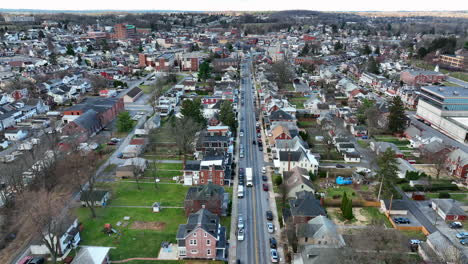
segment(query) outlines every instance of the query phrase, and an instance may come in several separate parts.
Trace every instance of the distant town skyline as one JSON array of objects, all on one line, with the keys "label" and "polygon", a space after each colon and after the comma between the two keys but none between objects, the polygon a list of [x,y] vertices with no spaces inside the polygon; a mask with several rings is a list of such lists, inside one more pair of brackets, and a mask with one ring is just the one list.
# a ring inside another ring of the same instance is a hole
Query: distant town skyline
[{"label": "distant town skyline", "polygon": [[284,1],[256,0],[241,0],[237,1],[215,0],[201,0],[197,1],[179,0],[166,1],[158,2],[146,0],[138,0],[119,2],[108,0],[84,0],[77,2],[72,2],[53,0],[45,0],[41,1],[31,0],[25,0],[20,2],[10,1],[2,3],[1,9],[26,9],[49,10],[114,10],[118,11],[145,10],[163,10],[194,11],[273,11],[303,9],[307,10],[326,11],[457,11],[468,10],[468,1],[450,0],[433,2],[421,1],[406,1],[402,0],[386,1],[356,0],[358,1],[326,1],[316,2],[304,0]]}]

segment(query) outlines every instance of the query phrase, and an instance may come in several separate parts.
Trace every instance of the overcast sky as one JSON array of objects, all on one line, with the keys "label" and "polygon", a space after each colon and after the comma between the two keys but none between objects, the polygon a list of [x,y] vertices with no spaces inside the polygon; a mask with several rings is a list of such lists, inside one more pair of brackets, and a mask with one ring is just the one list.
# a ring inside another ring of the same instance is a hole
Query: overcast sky
[{"label": "overcast sky", "polygon": [[216,11],[232,10],[241,11],[257,11],[303,9],[323,11],[397,11],[401,10],[418,11],[439,11],[462,10],[468,10],[468,0],[449,0],[439,1],[431,0],[427,1],[419,0],[327,0],[320,0],[316,1],[306,0],[199,0],[80,0],[76,1],[52,0],[22,0],[18,1],[2,0],[1,8],[10,9],[43,9],[66,10],[97,10],[101,9],[124,10],[171,10]]}]

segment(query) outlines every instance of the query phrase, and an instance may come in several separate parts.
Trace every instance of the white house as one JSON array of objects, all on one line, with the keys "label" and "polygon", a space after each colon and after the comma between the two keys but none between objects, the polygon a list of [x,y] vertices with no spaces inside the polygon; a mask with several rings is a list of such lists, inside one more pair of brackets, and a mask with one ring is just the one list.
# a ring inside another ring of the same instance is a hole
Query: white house
[{"label": "white house", "polygon": [[312,155],[309,151],[302,149],[304,148],[300,148],[296,151],[279,151],[278,159],[274,159],[274,166],[278,169],[279,173],[284,173],[282,172],[288,171],[296,166],[311,171],[315,174],[317,174],[319,164],[314,155]]},{"label": "white house", "polygon": [[74,260],[70,263],[73,264],[106,264],[110,263],[109,255],[110,247],[88,246],[84,246],[86,247],[81,247],[81,249],[78,253],[73,259]]},{"label": "white house", "polygon": [[[75,219],[71,224],[67,230],[59,237],[58,241],[53,241],[58,244],[59,257],[60,256],[67,254],[71,249],[76,248],[81,240],[79,231],[78,226],[78,219]],[[50,254],[50,252],[44,243],[37,245],[31,245],[30,248],[31,254],[35,255],[39,255]],[[46,236],[48,240],[50,236]]]},{"label": "white house", "polygon": [[27,137],[28,134],[27,131],[26,131],[19,129],[11,129],[13,130],[9,130],[5,131],[5,137],[9,140],[13,141],[17,141],[22,140]]}]

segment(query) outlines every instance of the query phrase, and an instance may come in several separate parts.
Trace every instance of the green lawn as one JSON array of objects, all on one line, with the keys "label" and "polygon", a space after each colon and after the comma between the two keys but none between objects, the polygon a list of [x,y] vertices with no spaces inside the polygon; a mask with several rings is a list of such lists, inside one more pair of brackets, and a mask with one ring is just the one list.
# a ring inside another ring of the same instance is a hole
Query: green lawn
[{"label": "green lawn", "polygon": [[405,139],[401,140],[399,138],[392,136],[372,136],[378,141],[393,143],[400,146],[403,145],[407,145],[411,143],[409,141]]},{"label": "green lawn", "polygon": [[375,220],[378,223],[382,222],[383,223],[384,223],[386,227],[392,227],[391,223],[390,222],[384,214],[380,212],[378,208],[372,207],[365,207],[361,208],[361,213],[369,219],[371,225]]},{"label": "green lawn", "polygon": [[146,85],[140,85],[139,88],[144,92],[142,93],[148,94],[152,92],[153,90],[154,92],[154,86]]},{"label": "green lawn", "polygon": [[304,109],[304,103],[309,99],[306,97],[292,97],[294,98],[289,98],[288,100],[291,104],[296,105],[296,108],[299,109]]},{"label": "green lawn", "polygon": [[333,198],[333,196],[340,196],[340,200],[343,195],[345,191],[346,192],[348,197],[350,197],[354,198],[358,197],[358,193],[350,187],[348,186],[341,186],[337,188],[329,188],[325,190],[325,192],[328,198]]},{"label": "green lawn", "polygon": [[[156,170],[156,174],[158,178],[167,178],[171,179],[175,176],[182,176],[183,173],[181,171],[175,170]],[[153,177],[152,169],[150,168],[146,170],[144,174],[145,177]]]},{"label": "green lawn", "polygon": [[401,230],[399,230],[409,238],[407,239],[417,239],[423,241],[424,241],[426,240],[426,236],[420,231],[415,231]]},{"label": "green lawn", "polygon": [[[459,201],[463,203],[468,203],[468,193],[450,193],[452,199]],[[439,193],[425,193],[426,197],[431,198],[439,198]]]},{"label": "green lawn", "polygon": [[[159,213],[152,213],[150,209],[132,208],[97,208],[97,218],[94,219],[90,218],[89,209],[80,207],[77,211],[80,220],[83,224],[84,229],[80,234],[82,239],[81,244],[86,245],[103,246],[116,247],[110,250],[110,256],[111,260],[120,260],[135,257],[157,257],[161,243],[167,241],[175,243],[175,238],[179,224],[187,223],[183,209],[164,209]],[[162,222],[166,225],[163,230],[138,230],[130,228],[133,221],[158,222]],[[117,230],[119,234],[114,234],[109,236],[101,232],[105,224],[111,224],[113,228]],[[116,223],[123,220],[124,216],[130,216],[130,222],[128,226],[124,227],[118,227]]]},{"label": "green lawn", "polygon": [[313,127],[316,123],[315,121],[298,121],[297,124],[299,128]]},{"label": "green lawn", "polygon": [[460,85],[454,83],[448,82],[444,82],[441,84],[445,84],[443,85],[448,86],[461,87]]},{"label": "green lawn", "polygon": [[182,170],[183,168],[183,164],[181,163],[174,163],[176,164],[168,163],[157,163],[156,167],[158,168],[156,169],[169,170]]},{"label": "green lawn", "polygon": [[158,184],[156,189],[155,184],[149,183],[140,183],[141,190],[138,190],[136,182],[128,182],[122,181],[120,182],[112,183],[108,184],[112,191],[112,195],[110,205],[144,206],[150,206],[155,202],[159,202],[164,206],[183,206],[183,202],[187,191],[189,187],[178,184]]},{"label": "green lawn", "polygon": [[369,143],[367,141],[363,140],[357,140],[357,143],[363,148],[367,148],[369,147]]}]

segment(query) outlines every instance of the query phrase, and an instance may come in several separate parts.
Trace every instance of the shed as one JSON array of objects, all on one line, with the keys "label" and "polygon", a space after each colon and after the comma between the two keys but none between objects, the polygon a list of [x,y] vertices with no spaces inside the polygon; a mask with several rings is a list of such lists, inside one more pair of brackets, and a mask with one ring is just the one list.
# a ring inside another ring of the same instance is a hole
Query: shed
[{"label": "shed", "polygon": [[152,206],[152,211],[156,213],[156,212],[160,212],[161,208],[160,204],[159,202],[155,202]]},{"label": "shed", "polygon": [[467,216],[463,209],[460,206],[459,202],[458,202],[453,199],[432,199],[432,207],[438,214],[438,215],[442,217],[442,219],[452,221],[458,220],[459,221],[463,221],[467,219]]}]

